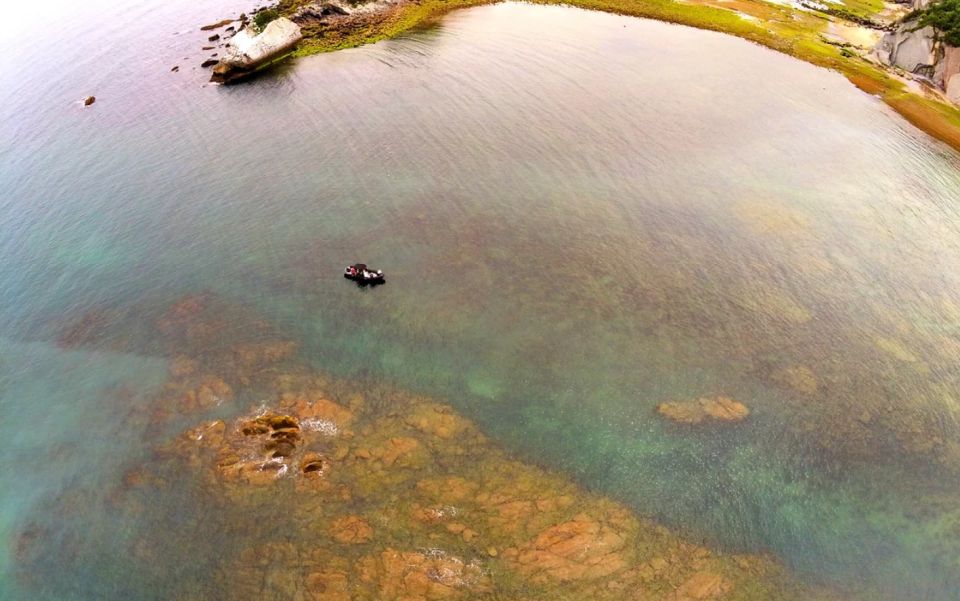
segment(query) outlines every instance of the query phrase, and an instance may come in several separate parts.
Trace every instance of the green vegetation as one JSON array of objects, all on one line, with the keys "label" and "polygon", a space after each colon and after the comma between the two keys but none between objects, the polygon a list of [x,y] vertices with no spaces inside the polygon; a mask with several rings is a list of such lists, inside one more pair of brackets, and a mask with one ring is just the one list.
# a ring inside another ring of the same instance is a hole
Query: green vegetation
[{"label": "green vegetation", "polygon": [[843,9],[860,16],[865,17],[871,17],[880,14],[885,8],[884,3],[880,0],[843,0],[845,1],[827,2],[823,2],[829,7],[835,9]]},{"label": "green vegetation", "polygon": [[960,46],[960,0],[939,0],[920,11],[920,17],[919,22],[920,26],[932,26],[941,32],[944,41],[953,46]]},{"label": "green vegetation", "polygon": [[266,25],[280,16],[279,10],[272,8],[268,8],[260,11],[256,13],[253,20],[256,27],[259,31],[262,31]]}]

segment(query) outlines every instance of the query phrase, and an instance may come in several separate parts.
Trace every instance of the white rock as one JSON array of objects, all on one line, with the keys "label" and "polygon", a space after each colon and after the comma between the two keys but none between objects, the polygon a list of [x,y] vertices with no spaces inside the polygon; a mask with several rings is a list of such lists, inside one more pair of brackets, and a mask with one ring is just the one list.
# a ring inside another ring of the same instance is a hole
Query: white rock
[{"label": "white rock", "polygon": [[944,89],[947,97],[953,104],[960,105],[960,63],[960,47],[955,47],[945,44],[942,46],[942,57],[938,64],[935,72],[934,81]]},{"label": "white rock", "polygon": [[960,73],[955,73],[948,78],[945,85],[945,91],[947,99],[954,104],[960,106]]},{"label": "white rock", "polygon": [[300,27],[285,17],[280,17],[267,24],[261,34],[256,34],[249,25],[239,32],[231,39],[226,48],[220,64],[228,67],[250,69],[292,48],[302,37]]},{"label": "white rock", "polygon": [[912,73],[921,73],[928,71],[925,75],[932,76],[938,59],[937,52],[935,30],[931,27],[927,27],[914,31],[910,30],[916,26],[916,22],[908,22],[900,26],[896,31],[885,34],[874,50],[874,54],[881,63],[900,67]]}]

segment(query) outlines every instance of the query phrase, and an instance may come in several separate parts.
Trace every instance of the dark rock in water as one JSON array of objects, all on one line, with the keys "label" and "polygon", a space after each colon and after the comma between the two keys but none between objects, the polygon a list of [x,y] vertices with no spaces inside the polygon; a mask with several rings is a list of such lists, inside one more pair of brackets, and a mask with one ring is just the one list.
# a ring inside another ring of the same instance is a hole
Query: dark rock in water
[{"label": "dark rock in water", "polygon": [[208,36],[208,41],[216,41],[220,39],[220,35],[219,34],[215,34],[209,37]]},{"label": "dark rock in water", "polygon": [[204,46],[203,45],[202,50],[206,51],[207,50],[212,50],[216,47],[214,46]]},{"label": "dark rock in water", "polygon": [[217,64],[219,62],[215,59],[208,59],[201,63],[201,67],[204,68],[208,68],[213,66]]},{"label": "dark rock in water", "polygon": [[93,96],[89,96],[84,99],[84,106],[89,106],[93,104],[95,102],[96,98]]},{"label": "dark rock in water", "polygon": [[230,26],[225,29],[225,32],[233,32],[235,31],[235,27],[234,26]]},{"label": "dark rock in water", "polygon": [[171,68],[171,72],[175,72],[179,71],[179,66],[175,66]]},{"label": "dark rock in water", "polygon": [[206,31],[216,29],[233,22],[233,19],[225,19],[216,23],[208,25],[201,27],[201,31]]}]

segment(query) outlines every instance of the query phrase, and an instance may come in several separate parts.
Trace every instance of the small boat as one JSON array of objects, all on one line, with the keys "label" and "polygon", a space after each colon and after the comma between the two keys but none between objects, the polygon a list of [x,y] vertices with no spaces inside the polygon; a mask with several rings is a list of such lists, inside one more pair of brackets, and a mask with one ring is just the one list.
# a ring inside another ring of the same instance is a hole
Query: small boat
[{"label": "small boat", "polygon": [[358,263],[346,267],[344,271],[344,277],[352,280],[360,284],[381,284],[385,282],[385,274],[380,270],[374,270],[369,268],[364,264]]}]

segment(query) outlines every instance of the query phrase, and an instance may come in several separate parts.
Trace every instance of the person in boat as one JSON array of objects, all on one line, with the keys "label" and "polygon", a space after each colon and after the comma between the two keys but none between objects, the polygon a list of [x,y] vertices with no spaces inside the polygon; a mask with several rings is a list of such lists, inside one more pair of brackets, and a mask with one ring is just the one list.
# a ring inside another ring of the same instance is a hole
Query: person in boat
[{"label": "person in boat", "polygon": [[360,281],[371,282],[380,282],[384,280],[384,276],[382,272],[368,269],[366,265],[358,263],[347,267],[344,273],[346,277]]}]

